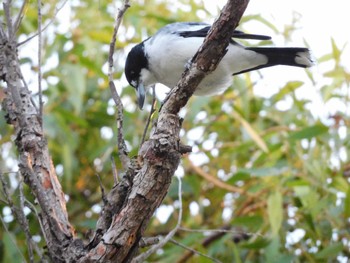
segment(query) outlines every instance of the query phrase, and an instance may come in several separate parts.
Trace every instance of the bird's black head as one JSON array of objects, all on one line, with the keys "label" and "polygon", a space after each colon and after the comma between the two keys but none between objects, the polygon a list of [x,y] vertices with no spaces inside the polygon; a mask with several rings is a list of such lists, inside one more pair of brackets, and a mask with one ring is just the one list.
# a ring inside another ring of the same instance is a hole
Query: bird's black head
[{"label": "bird's black head", "polygon": [[144,44],[143,42],[139,44],[132,48],[127,57],[125,65],[125,74],[129,84],[135,88],[137,93],[139,107],[142,109],[144,103],[145,95],[145,88],[142,81],[141,77],[141,73],[142,69],[148,69],[148,60],[146,54],[144,50]]}]

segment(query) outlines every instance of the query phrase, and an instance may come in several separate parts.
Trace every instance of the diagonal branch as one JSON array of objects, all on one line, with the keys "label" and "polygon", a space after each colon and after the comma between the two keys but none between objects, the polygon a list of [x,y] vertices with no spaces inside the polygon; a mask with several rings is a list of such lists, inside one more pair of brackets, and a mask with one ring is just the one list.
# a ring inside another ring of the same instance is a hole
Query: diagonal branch
[{"label": "diagonal branch", "polygon": [[229,191],[233,193],[238,193],[240,194],[251,195],[248,193],[243,189],[226,183],[204,171],[204,170],[199,167],[195,165],[189,159],[189,163],[190,169],[197,173],[197,174],[213,184],[218,187],[225,190]]},{"label": "diagonal branch", "polygon": [[[20,226],[24,232],[26,237],[26,242],[27,242],[29,258],[30,262],[34,262],[33,256],[32,241],[27,220],[24,214],[22,207],[22,192],[20,195],[21,203],[21,207],[19,208],[14,204],[12,199],[8,190],[8,186],[5,180],[3,173],[0,170],[0,181],[2,186],[3,194],[6,200],[7,205],[9,206],[12,212],[12,213],[18,221]],[[19,249],[19,252],[22,256],[24,261],[26,260],[25,259],[23,255]],[[5,227],[5,222],[3,222],[4,227],[7,232],[6,225]],[[20,183],[20,188],[21,186],[21,181]],[[14,244],[16,244],[15,241]]]},{"label": "diagonal branch", "polygon": [[[118,144],[120,153],[126,158],[127,168],[123,180],[114,187],[109,197],[118,197],[118,200],[108,200],[110,207],[105,215],[101,217],[100,225],[104,227],[101,232],[97,233],[96,238],[85,247],[80,239],[76,239],[74,230],[69,221],[66,209],[66,201],[49,154],[47,142],[44,137],[39,114],[31,99],[31,95],[22,78],[17,52],[18,43],[16,43],[15,32],[10,12],[10,0],[4,4],[5,17],[8,33],[7,39],[2,26],[0,26],[0,56],[3,61],[0,76],[7,84],[5,91],[6,97],[2,103],[2,107],[6,113],[6,119],[8,123],[13,125],[15,130],[15,141],[19,154],[19,167],[25,183],[29,185],[41,208],[40,220],[47,244],[48,251],[53,262],[126,262],[132,261],[138,250],[140,241],[151,218],[167,194],[173,176],[180,162],[181,154],[181,146],[179,136],[181,125],[181,120],[178,115],[179,110],[185,105],[202,79],[208,74],[214,70],[224,55],[232,32],[237,25],[248,3],[248,0],[229,0],[210,31],[198,53],[194,56],[190,68],[186,71],[176,87],[172,90],[160,111],[158,121],[150,136],[149,140],[143,143],[137,159],[129,161],[122,133],[118,134]],[[112,93],[114,89],[112,74],[109,70],[109,81]],[[121,102],[118,106],[118,118],[122,118],[123,111]],[[111,44],[111,49],[113,53],[116,34],[115,30]],[[129,5],[129,1],[125,0],[125,10],[121,10],[120,17],[122,16]],[[113,65],[113,54],[109,60],[110,71]],[[122,119],[118,120],[119,131],[122,131]],[[121,17],[115,25],[116,30],[121,22]]]},{"label": "diagonal branch", "polygon": [[162,202],[168,191],[173,175],[179,164],[181,158],[179,136],[181,122],[178,112],[187,102],[202,79],[208,74],[214,70],[224,55],[230,40],[232,31],[236,28],[248,4],[248,0],[229,0],[211,29],[198,53],[194,56],[191,67],[184,74],[178,84],[169,94],[160,111],[158,121],[152,132],[148,141],[144,142],[139,151],[138,161],[142,169],[136,171],[132,186],[126,197],[121,210],[114,216],[107,232],[103,234],[100,242],[84,257],[80,258],[80,263],[92,257],[102,262],[107,260],[115,262],[129,262],[137,253],[140,241],[148,224],[156,209]]},{"label": "diagonal branch", "polygon": [[[41,33],[45,31],[54,21],[55,23],[56,18],[58,14],[63,8],[68,1],[69,0],[64,0],[61,6],[57,7],[55,10],[55,12],[52,17],[50,21],[42,28]],[[20,46],[25,44],[34,38],[40,33],[38,32],[34,33],[34,34],[16,45]],[[18,17],[16,21],[16,28],[18,29],[20,23],[22,18],[20,17]],[[19,15],[21,14],[22,10],[21,10]],[[24,7],[23,5],[22,8]]]},{"label": "diagonal branch", "polygon": [[174,236],[180,227],[181,225],[183,209],[182,206],[182,182],[180,177],[177,177],[178,181],[178,187],[179,207],[179,211],[178,220],[176,226],[157,244],[153,246],[148,250],[142,254],[132,260],[132,263],[141,263],[145,261],[149,256],[166,245]]},{"label": "diagonal branch", "polygon": [[[178,246],[183,248],[188,251],[191,255],[194,254],[210,259],[212,262],[221,263],[222,263],[221,261],[210,256],[200,252],[199,251],[185,245],[173,239],[171,239],[170,242]],[[180,263],[180,261],[179,261],[176,263]]]},{"label": "diagonal branch", "polygon": [[21,6],[19,13],[18,12],[17,17],[14,23],[15,32],[17,32],[24,16],[24,10],[27,4],[28,0],[24,0]]}]

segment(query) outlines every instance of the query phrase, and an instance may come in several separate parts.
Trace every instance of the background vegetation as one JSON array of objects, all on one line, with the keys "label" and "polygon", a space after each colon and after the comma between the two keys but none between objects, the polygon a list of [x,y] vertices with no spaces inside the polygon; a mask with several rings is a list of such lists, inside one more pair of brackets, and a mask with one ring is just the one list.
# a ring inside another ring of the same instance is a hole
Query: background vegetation
[{"label": "background vegetation", "polygon": [[[186,108],[182,142],[193,146],[193,153],[185,157],[176,174],[182,176],[182,196],[184,213],[180,230],[176,236],[176,241],[223,262],[314,262],[333,261],[346,262],[350,258],[349,223],[350,212],[349,161],[349,91],[350,73],[342,63],[342,49],[329,37],[333,49],[317,59],[319,64],[328,63],[331,69],[322,73],[322,83],[315,80],[311,72],[305,72],[305,81],[296,79],[280,86],[277,91],[269,96],[257,96],[255,86],[264,77],[262,72],[234,77],[233,87],[220,96],[210,97],[194,97]],[[51,22],[61,5],[65,20],[60,16],[44,32],[44,124],[53,160],[68,199],[68,210],[71,222],[79,232],[88,234],[90,229],[94,228],[101,208],[101,193],[96,173],[100,176],[105,187],[109,190],[113,185],[111,155],[116,159],[117,169],[121,167],[117,156],[115,111],[108,86],[106,62],[114,15],[119,2],[78,0],[65,3],[52,1],[43,5],[43,25]],[[203,2],[194,0],[166,1],[133,1],[125,17],[117,42],[115,81],[125,106],[124,131],[131,154],[136,157],[149,110],[137,110],[134,90],[128,86],[123,75],[124,60],[131,47],[166,24],[177,21],[200,21],[212,19],[215,11],[207,9]],[[25,239],[4,198],[0,196],[1,225],[0,232],[0,262],[22,262],[27,257]],[[0,122],[0,172],[6,175],[14,201],[18,202],[20,177],[16,172],[16,152],[13,144],[12,131],[1,115]],[[148,236],[165,235],[175,226],[179,207],[177,191],[178,183],[175,179],[168,195],[148,228]],[[312,99],[302,99],[295,93],[306,86],[311,89],[319,87],[320,108],[332,100],[345,106],[345,110],[338,110],[325,121],[308,110]],[[19,47],[25,78],[35,94],[37,87],[37,61],[33,51],[36,43],[34,39]],[[149,260],[153,262],[181,262],[188,254],[181,246],[170,243]],[[37,26],[36,2],[28,2],[19,35],[23,41],[35,33]],[[241,24],[240,29],[253,22],[263,25],[270,31],[291,39],[296,29],[297,19],[281,32],[259,14],[245,17]],[[27,216],[30,221],[30,230],[40,246],[44,245],[39,226],[33,213],[28,209]],[[208,236],[214,232],[196,230],[228,229],[232,230],[208,241]],[[205,262],[209,259],[195,255],[189,258],[189,262]],[[29,203],[35,203],[28,189],[24,186],[25,195]],[[272,45],[269,41],[250,45]]]}]

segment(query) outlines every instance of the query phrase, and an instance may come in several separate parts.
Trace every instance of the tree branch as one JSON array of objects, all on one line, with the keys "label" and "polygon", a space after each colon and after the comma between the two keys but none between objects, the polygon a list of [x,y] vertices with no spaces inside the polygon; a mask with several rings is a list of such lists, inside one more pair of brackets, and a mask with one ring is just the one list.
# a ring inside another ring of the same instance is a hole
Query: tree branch
[{"label": "tree branch", "polygon": [[[173,239],[172,239],[169,241],[176,245],[183,248],[188,251],[191,255],[196,254],[203,257],[207,258],[213,261],[214,262],[218,263],[222,263],[221,261],[210,256],[202,253],[194,249],[179,242]],[[180,261],[177,261],[177,263],[180,263]]]},{"label": "tree branch", "polygon": [[[41,32],[43,32],[55,21],[58,14],[60,10],[64,7],[68,0],[64,0],[64,1],[61,6],[55,9],[55,12],[53,16],[49,22],[42,28]],[[38,32],[34,33],[34,34],[23,41],[19,43],[18,42],[18,46],[24,45],[25,44],[34,38],[40,33]],[[21,18],[19,20],[17,19],[16,25],[17,29],[18,29]],[[24,6],[23,4],[22,9]],[[22,11],[23,10],[19,11],[22,12]]]},{"label": "tree branch", "polygon": [[107,232],[103,234],[100,241],[86,256],[81,258],[79,262],[89,259],[104,261],[108,260],[116,262],[129,262],[137,252],[140,240],[155,210],[162,202],[167,193],[173,175],[179,164],[181,156],[179,149],[179,134],[181,126],[181,121],[178,115],[179,110],[185,105],[202,79],[208,74],[214,70],[226,52],[231,36],[232,31],[236,28],[248,4],[248,0],[230,0],[223,9],[218,19],[213,25],[202,46],[194,57],[191,66],[184,74],[178,84],[170,93],[160,111],[158,121],[150,136],[149,140],[142,145],[139,151],[138,161],[141,166],[134,177],[132,187],[126,198],[122,208],[117,215],[113,216],[112,222]]},{"label": "tree branch", "polygon": [[112,97],[116,105],[117,109],[117,117],[118,139],[118,150],[119,156],[125,170],[129,166],[130,162],[128,155],[127,147],[125,143],[123,132],[123,105],[121,101],[120,97],[116,90],[113,80],[113,67],[114,63],[113,56],[115,48],[116,40],[117,33],[123,18],[125,11],[130,7],[129,0],[125,0],[122,8],[118,12],[117,17],[114,24],[114,28],[111,42],[110,43],[108,62],[108,71],[109,85],[112,95]]},{"label": "tree branch", "polygon": [[19,62],[17,54],[17,44],[12,22],[10,11],[10,0],[4,6],[6,17],[6,25],[8,29],[8,36],[0,38],[0,56],[2,59],[2,67],[0,76],[7,84],[7,88],[4,90],[6,97],[3,101],[2,106],[6,114],[5,118],[8,123],[13,125],[15,130],[15,141],[19,154],[19,168],[25,183],[29,185],[40,205],[41,209],[40,220],[45,232],[46,240],[51,258],[54,262],[63,262],[63,255],[66,248],[71,245],[74,235],[74,230],[68,220],[68,215],[66,209],[66,201],[49,154],[47,143],[44,137],[40,119],[41,119],[32,101],[30,92],[21,80],[22,76]]},{"label": "tree branch", "polygon": [[[117,101],[118,109],[117,122],[119,130],[118,139],[119,152],[121,159],[125,157],[124,167],[126,171],[122,179],[107,196],[107,204],[98,222],[95,236],[87,246],[83,246],[81,239],[75,239],[74,229],[68,220],[64,195],[49,154],[47,143],[44,137],[39,114],[32,101],[30,92],[23,82],[17,52],[17,44],[10,12],[10,1],[4,2],[4,8],[7,27],[7,38],[2,24],[0,34],[0,57],[2,61],[0,71],[0,78],[8,84],[5,90],[6,97],[2,105],[5,112],[7,122],[15,127],[15,141],[19,154],[19,167],[25,183],[28,184],[37,199],[41,209],[39,220],[43,230],[51,260],[55,262],[130,262],[136,254],[140,245],[140,241],[151,218],[165,197],[171,183],[172,177],[179,164],[184,148],[179,142],[179,136],[181,125],[181,120],[178,115],[179,110],[185,105],[202,79],[208,74],[214,70],[224,55],[232,33],[239,21],[247,5],[248,0],[230,0],[223,9],[218,19],[214,24],[198,53],[193,57],[191,67],[186,71],[176,87],[171,91],[160,111],[158,121],[150,135],[150,139],[141,146],[137,160],[128,158],[122,132],[122,118],[123,110],[119,96],[113,96]],[[125,6],[120,12],[116,22],[110,49],[109,64],[109,81],[112,92],[115,91],[112,74],[113,60],[113,52],[115,44],[116,32],[129,2],[125,0]]]},{"label": "tree branch", "polygon": [[39,114],[41,125],[43,125],[42,121],[43,115],[43,109],[42,90],[42,50],[43,46],[42,41],[42,14],[41,7],[42,3],[41,0],[38,0],[37,2],[38,6],[37,10],[38,16],[38,83],[39,103]]},{"label": "tree branch", "polygon": [[155,85],[152,85],[151,89],[152,91],[152,98],[151,109],[148,116],[146,124],[144,130],[142,138],[140,145],[141,147],[144,142],[147,134],[147,132],[149,127],[153,114],[156,110],[156,103],[157,103],[155,91]]},{"label": "tree branch", "polygon": [[118,151],[119,157],[122,163],[124,170],[125,168],[126,170],[130,163],[130,158],[128,157],[128,153],[126,144],[124,139],[123,130],[123,105],[120,98],[119,94],[118,94],[115,86],[113,81],[109,81],[109,85],[112,97],[116,105],[117,109],[117,125],[118,133],[117,137]]},{"label": "tree branch", "polygon": [[141,263],[145,261],[150,255],[154,253],[159,249],[166,245],[173,237],[181,226],[183,208],[182,207],[182,190],[181,183],[182,185],[181,178],[177,176],[178,182],[178,187],[179,207],[179,211],[178,220],[176,225],[175,228],[170,231],[159,243],[154,245],[150,249],[143,253],[138,256],[131,261],[131,263]]},{"label": "tree branch", "polygon": [[16,207],[12,199],[8,190],[8,187],[4,177],[1,171],[0,172],[0,180],[2,185],[3,193],[3,194],[6,199],[7,204],[10,208],[14,216],[18,221],[19,225],[22,229],[25,234],[26,238],[26,241],[28,248],[29,261],[34,263],[33,248],[33,244],[31,234],[30,234],[28,222],[25,216],[23,209],[24,208],[23,203],[23,193],[21,190],[22,186],[22,182],[20,182],[20,208]]},{"label": "tree branch", "polygon": [[240,188],[226,183],[204,171],[204,170],[199,167],[195,165],[189,159],[189,163],[190,169],[197,173],[197,174],[213,184],[218,187],[225,190],[229,191],[233,193],[238,193],[244,195],[249,195],[249,193]]}]

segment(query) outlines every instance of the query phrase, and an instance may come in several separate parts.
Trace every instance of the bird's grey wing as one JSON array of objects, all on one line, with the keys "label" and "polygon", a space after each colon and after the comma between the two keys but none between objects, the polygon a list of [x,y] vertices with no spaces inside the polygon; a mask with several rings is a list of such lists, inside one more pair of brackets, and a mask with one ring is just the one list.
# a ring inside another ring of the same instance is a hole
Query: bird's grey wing
[{"label": "bird's grey wing", "polygon": [[178,32],[179,36],[186,37],[184,38],[191,37],[206,37],[207,34],[210,29],[210,26],[206,26],[197,30],[186,30]]},{"label": "bird's grey wing", "polygon": [[238,30],[234,30],[233,34],[232,35],[233,38],[245,39],[260,40],[270,40],[271,38],[270,36],[254,34],[248,34],[244,32]]},{"label": "bird's grey wing", "polygon": [[[232,34],[232,38],[244,39],[261,40],[268,40],[272,38],[270,36],[254,34],[248,34],[238,30],[234,30],[234,31]],[[186,30],[179,32],[178,31],[179,36],[186,37],[184,38],[191,37],[206,37],[206,36],[210,29],[210,26],[208,26],[201,28],[202,29],[192,31]]]}]

